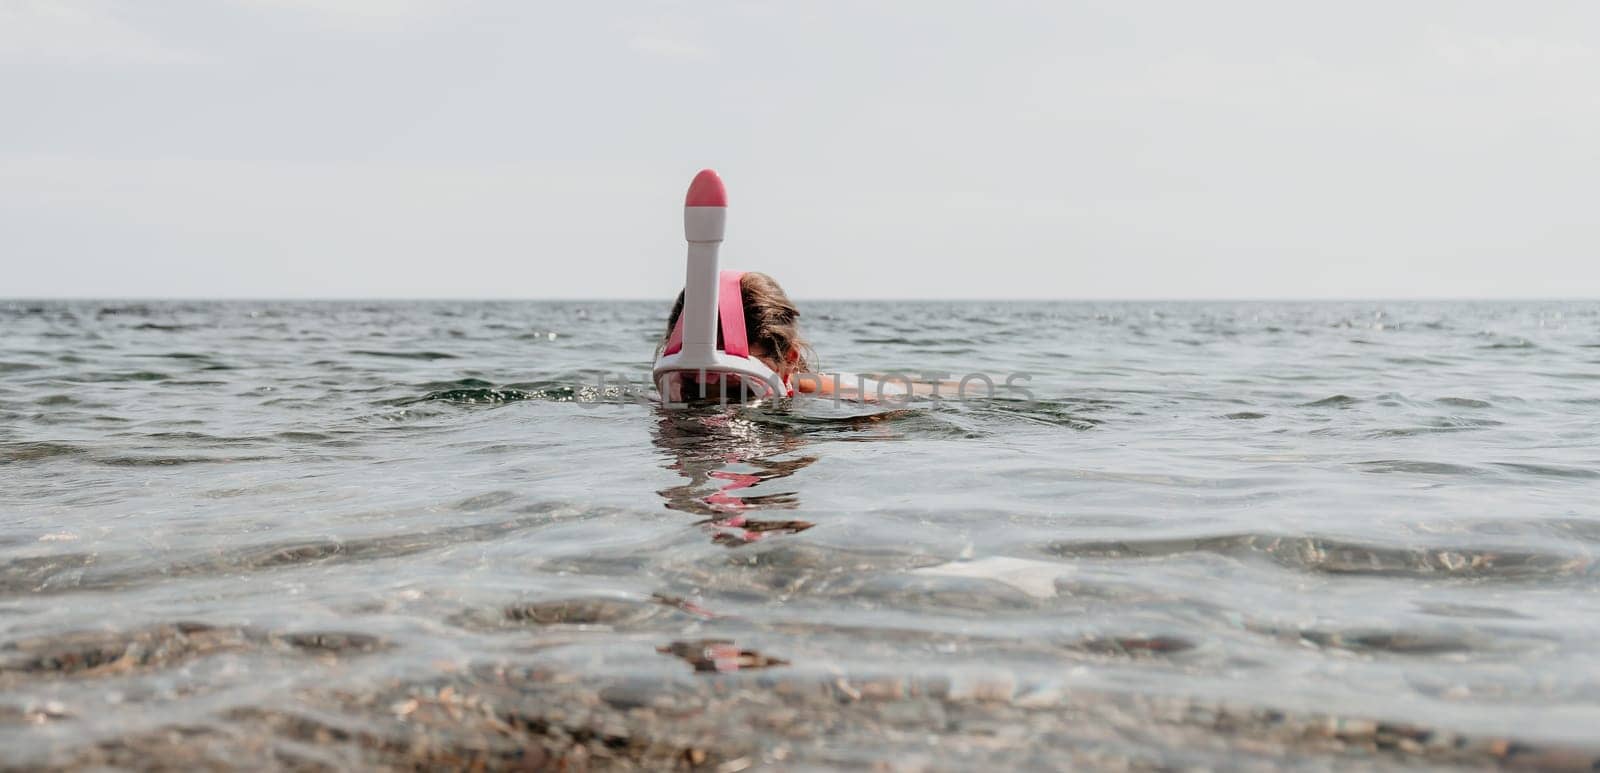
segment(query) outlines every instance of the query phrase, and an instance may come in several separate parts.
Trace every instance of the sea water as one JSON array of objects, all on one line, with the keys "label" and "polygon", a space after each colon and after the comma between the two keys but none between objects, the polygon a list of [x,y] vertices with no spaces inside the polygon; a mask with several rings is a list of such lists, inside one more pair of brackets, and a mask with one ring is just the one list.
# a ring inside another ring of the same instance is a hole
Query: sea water
[{"label": "sea water", "polygon": [[1529,763],[1590,765],[1600,757],[1600,581],[1600,304],[1567,302],[801,303],[819,369],[967,380],[941,399],[856,405],[806,397],[762,405],[663,409],[646,383],[667,302],[56,302],[0,301],[0,762],[18,766],[405,767],[435,765],[704,767],[1240,766]]}]

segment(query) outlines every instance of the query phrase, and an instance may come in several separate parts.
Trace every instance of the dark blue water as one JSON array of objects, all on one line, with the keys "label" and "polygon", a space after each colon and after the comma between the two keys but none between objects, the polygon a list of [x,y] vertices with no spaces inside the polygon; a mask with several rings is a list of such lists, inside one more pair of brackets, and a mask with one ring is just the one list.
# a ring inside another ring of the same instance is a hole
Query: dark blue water
[{"label": "dark blue water", "polygon": [[0,758],[14,765],[338,768],[376,766],[808,767],[1137,766],[1590,765],[1600,757],[1600,598],[1594,554],[1600,531],[1600,303],[801,303],[824,370],[974,373],[1028,389],[961,401],[859,406],[805,398],[746,409],[662,410],[641,383],[666,312],[664,303],[143,303],[14,301],[0,303]]}]

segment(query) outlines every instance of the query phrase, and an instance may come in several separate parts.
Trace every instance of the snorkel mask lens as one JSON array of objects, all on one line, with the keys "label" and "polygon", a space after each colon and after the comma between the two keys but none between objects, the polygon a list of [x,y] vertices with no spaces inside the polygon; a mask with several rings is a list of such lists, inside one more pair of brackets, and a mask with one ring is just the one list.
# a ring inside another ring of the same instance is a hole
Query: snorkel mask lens
[{"label": "snorkel mask lens", "polygon": [[764,399],[774,396],[773,388],[763,379],[738,373],[722,371],[679,371],[663,375],[659,385],[664,399],[678,403],[702,402],[723,403],[746,403]]}]

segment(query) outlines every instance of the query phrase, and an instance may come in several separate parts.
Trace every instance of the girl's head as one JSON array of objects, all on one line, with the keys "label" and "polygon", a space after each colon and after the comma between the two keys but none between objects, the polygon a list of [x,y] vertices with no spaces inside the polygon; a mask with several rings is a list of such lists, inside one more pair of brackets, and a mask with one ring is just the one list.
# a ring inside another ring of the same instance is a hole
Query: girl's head
[{"label": "girl's head", "polygon": [[[782,378],[798,373],[812,370],[809,344],[801,337],[798,327],[799,312],[779,285],[768,275],[757,272],[745,272],[739,280],[750,354],[758,358]],[[683,310],[685,296],[681,291],[673,306],[666,326],[667,332],[658,348],[664,347]]]}]

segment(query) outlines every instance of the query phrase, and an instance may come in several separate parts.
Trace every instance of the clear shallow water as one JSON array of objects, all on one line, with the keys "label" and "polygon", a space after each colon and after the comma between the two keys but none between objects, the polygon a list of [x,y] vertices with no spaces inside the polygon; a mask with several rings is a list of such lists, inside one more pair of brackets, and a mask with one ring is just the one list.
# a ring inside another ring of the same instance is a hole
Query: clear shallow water
[{"label": "clear shallow water", "polygon": [[1591,764],[1600,757],[1600,610],[1594,553],[1600,534],[1600,305],[1589,303],[811,303],[802,308],[824,369],[1026,373],[1033,398],[879,407],[803,399],[758,409],[668,412],[584,369],[644,377],[666,303],[64,303],[0,301],[0,762],[19,765],[406,766],[459,763],[746,766],[1194,765]]}]

